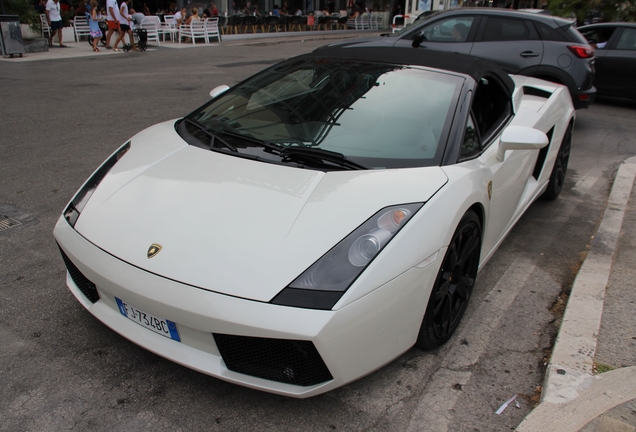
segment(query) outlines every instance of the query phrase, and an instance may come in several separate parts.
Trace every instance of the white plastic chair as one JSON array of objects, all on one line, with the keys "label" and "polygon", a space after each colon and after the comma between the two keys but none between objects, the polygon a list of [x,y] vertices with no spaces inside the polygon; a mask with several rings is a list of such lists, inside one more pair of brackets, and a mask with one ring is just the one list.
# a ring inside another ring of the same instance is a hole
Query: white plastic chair
[{"label": "white plastic chair", "polygon": [[158,16],[147,16],[143,18],[141,24],[141,28],[147,30],[147,41],[156,41],[160,47],[160,34],[162,34],[161,22]]},{"label": "white plastic chair", "polygon": [[174,42],[175,38],[178,34],[179,30],[177,27],[177,22],[174,15],[164,15],[164,21],[161,25],[162,33],[165,42],[165,34],[169,35],[172,42]]},{"label": "white plastic chair", "polygon": [[181,43],[181,38],[185,37],[191,38],[192,44],[195,44],[195,38],[204,39],[205,43],[209,43],[206,32],[205,24],[202,20],[198,19],[193,19],[190,24],[182,24],[180,28],[179,43]]},{"label": "white plastic chair", "polygon": [[219,43],[221,42],[221,34],[218,23],[220,18],[216,17],[213,17],[211,18],[205,18],[204,23],[205,32],[206,36],[206,42],[210,42],[210,38],[217,38]]},{"label": "white plastic chair", "polygon": [[81,37],[86,37],[90,36],[90,27],[87,20],[86,16],[76,16],[73,20],[73,24],[75,39],[78,43]]},{"label": "white plastic chair", "polygon": [[[48,22],[46,14],[40,14],[41,28],[42,34],[42,38],[49,37],[51,34],[51,30],[49,25]],[[45,35],[46,32],[46,37]]]},{"label": "white plastic chair", "polygon": [[347,22],[347,28],[351,28],[356,30],[363,29],[363,15],[361,14],[357,16],[357,17],[353,19],[349,18]]},{"label": "white plastic chair", "polygon": [[363,15],[362,13],[361,28],[361,29],[366,30],[370,29],[371,27],[371,19],[370,14],[366,13],[364,13]]},{"label": "white plastic chair", "polygon": [[383,27],[383,16],[380,15],[376,13],[372,13],[371,18],[371,29],[378,30]]}]

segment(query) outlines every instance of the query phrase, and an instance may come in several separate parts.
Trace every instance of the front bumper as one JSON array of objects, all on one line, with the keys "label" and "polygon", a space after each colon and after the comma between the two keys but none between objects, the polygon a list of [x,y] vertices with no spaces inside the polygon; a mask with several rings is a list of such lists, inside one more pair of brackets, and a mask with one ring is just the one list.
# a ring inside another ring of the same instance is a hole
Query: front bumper
[{"label": "front bumper", "polygon": [[[67,273],[67,285],[80,303],[102,322],[126,338],[150,351],[184,366],[224,380],[256,389],[283,395],[302,398],[316,395],[336,388],[376,370],[409,349],[415,342],[440,260],[424,268],[413,268],[368,294],[337,311],[323,311],[281,306],[238,298],[213,292],[164,278],[130,265],[103,251],[85,239],[60,218],[54,230],[54,235],[63,252],[78,270],[95,285],[100,298],[92,303]],[[311,342],[325,365],[332,379],[312,385],[296,385],[258,377],[230,370],[223,360],[213,334]],[[177,323],[181,339],[180,343],[159,335],[120,315],[115,296],[147,312]]]}]

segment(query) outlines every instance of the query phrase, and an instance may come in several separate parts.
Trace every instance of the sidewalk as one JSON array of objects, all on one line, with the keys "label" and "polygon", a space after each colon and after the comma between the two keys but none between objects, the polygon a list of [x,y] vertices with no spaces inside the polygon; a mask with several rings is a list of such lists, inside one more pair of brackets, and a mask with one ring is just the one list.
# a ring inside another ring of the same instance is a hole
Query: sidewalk
[{"label": "sidewalk", "polygon": [[519,432],[547,431],[574,432],[636,431],[636,285],[633,266],[636,261],[636,190],[633,186],[636,175],[636,157],[631,157],[619,166],[606,209],[587,256],[574,282],[546,375],[541,402],[515,430]]},{"label": "sidewalk", "polygon": [[[317,31],[265,33],[229,35],[222,35],[222,42],[212,42],[208,44],[200,42],[195,44],[189,43],[177,43],[169,41],[161,41],[160,46],[155,42],[150,42],[146,54],[163,48],[174,49],[213,49],[223,46],[258,44],[276,44],[308,40],[325,40],[325,44],[345,39],[377,36],[382,33],[390,32],[390,28],[382,30],[326,30]],[[74,58],[83,57],[94,57],[116,55],[129,55],[132,53],[120,52],[115,52],[105,49],[100,42],[98,46],[101,52],[93,52],[92,48],[87,41],[73,42],[64,42],[67,48],[61,48],[57,46],[57,39],[54,44],[47,52],[35,53],[25,53],[23,57],[5,58],[0,55],[0,61],[9,62],[25,62]]]}]

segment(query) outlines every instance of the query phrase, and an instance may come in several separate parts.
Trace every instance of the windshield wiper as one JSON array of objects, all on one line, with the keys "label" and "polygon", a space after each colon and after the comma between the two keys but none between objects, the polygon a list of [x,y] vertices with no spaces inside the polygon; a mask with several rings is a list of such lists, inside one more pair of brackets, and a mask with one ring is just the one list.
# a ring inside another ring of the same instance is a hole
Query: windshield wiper
[{"label": "windshield wiper", "polygon": [[270,141],[265,141],[246,135],[230,131],[224,130],[220,132],[225,135],[229,136],[256,144],[256,145],[264,147],[268,152],[275,154],[280,154],[281,151],[284,150],[285,146],[274,143]]},{"label": "windshield wiper", "polygon": [[186,122],[198,128],[211,138],[210,147],[214,147],[217,141],[232,151],[239,153],[236,147],[214,134],[216,133],[243,140],[264,148],[264,151],[281,157],[283,162],[292,162],[320,168],[333,168],[334,165],[340,167],[353,170],[367,170],[372,168],[349,159],[344,155],[340,153],[312,147],[288,146],[269,141],[264,141],[260,139],[225,129],[219,131],[215,131],[197,122],[190,119],[185,119]]},{"label": "windshield wiper", "polygon": [[233,145],[224,140],[216,135],[212,130],[205,126],[193,120],[189,119],[185,119],[185,122],[201,130],[202,132],[210,137],[210,141],[209,143],[210,149],[215,148],[220,148],[215,144],[218,142],[222,144],[222,146],[228,149],[233,152],[238,152],[238,149]]},{"label": "windshield wiper", "polygon": [[326,167],[330,164],[334,164],[341,167],[354,170],[367,170],[372,168],[351,160],[344,155],[340,153],[322,149],[307,147],[293,147],[287,147],[280,151],[280,155],[284,161],[303,163],[317,167]]}]

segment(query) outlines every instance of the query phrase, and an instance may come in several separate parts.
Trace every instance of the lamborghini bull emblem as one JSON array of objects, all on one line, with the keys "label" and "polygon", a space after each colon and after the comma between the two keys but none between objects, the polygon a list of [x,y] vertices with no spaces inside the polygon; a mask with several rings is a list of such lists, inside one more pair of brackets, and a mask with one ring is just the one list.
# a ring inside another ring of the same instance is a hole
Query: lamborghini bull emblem
[{"label": "lamborghini bull emblem", "polygon": [[147,252],[147,257],[148,259],[152,258],[158,254],[162,249],[162,246],[158,244],[152,244],[149,248]]}]

